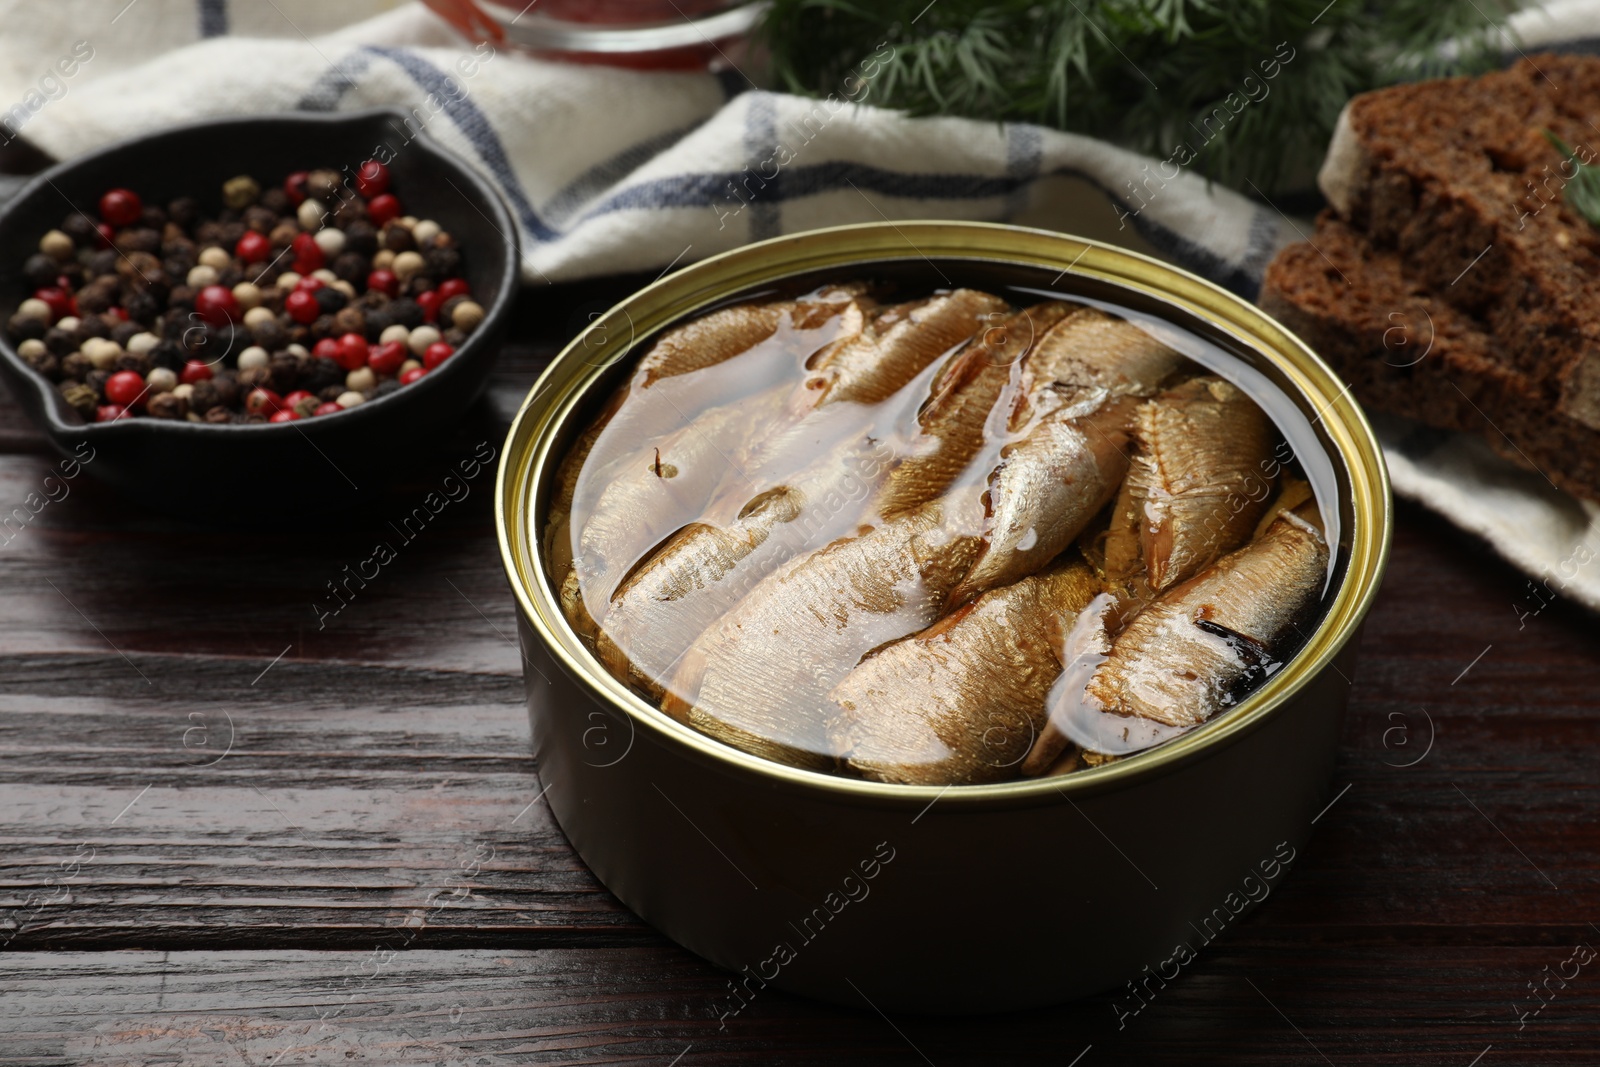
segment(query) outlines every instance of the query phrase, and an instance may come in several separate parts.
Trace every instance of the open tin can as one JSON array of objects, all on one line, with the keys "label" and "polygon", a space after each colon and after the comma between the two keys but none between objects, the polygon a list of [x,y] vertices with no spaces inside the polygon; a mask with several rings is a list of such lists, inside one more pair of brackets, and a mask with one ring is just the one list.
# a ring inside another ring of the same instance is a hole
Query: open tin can
[{"label": "open tin can", "polygon": [[[734,973],[710,1012],[732,1016],[770,987],[886,1010],[969,1012],[1023,1008],[1088,995],[1179,966],[1269,893],[1304,845],[1327,793],[1355,659],[1355,638],[1386,565],[1391,523],[1387,473],[1370,427],[1342,381],[1296,338],[1254,306],[1199,278],[1140,255],[1056,233],[976,223],[913,222],[842,227],[779,238],[715,257],[655,282],[601,317],[553,361],[513,423],[499,470],[496,503],[501,552],[517,602],[535,754],[547,801],[569,840],[600,880],[638,915],[681,944]],[[1294,657],[1237,705],[1192,732],[1126,759],[1060,776],[938,788],[871,782],[780,765],[729,747],[667,717],[606,671],[567,623],[547,572],[542,536],[560,458],[661,329],[731,302],[828,282],[863,278],[1099,303],[1173,337],[1260,402],[1297,451],[1321,503],[1334,563],[1319,619]]]}]

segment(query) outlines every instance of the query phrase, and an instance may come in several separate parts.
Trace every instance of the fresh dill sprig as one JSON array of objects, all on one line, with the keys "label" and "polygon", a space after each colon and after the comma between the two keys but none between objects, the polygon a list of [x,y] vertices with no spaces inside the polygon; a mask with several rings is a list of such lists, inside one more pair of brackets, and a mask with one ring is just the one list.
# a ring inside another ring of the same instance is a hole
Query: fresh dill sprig
[{"label": "fresh dill sprig", "polygon": [[1286,175],[1304,179],[1320,159],[1341,108],[1352,94],[1401,80],[1486,70],[1499,64],[1505,14],[1514,0],[1065,0],[774,0],[760,30],[779,78],[790,91],[820,95],[831,93],[920,115],[941,114],[1037,123],[1100,137],[1165,159],[1186,142],[1200,171],[1231,186],[1271,189]]},{"label": "fresh dill sprig", "polygon": [[1573,164],[1574,174],[1562,188],[1562,194],[1568,204],[1593,225],[1600,226],[1600,168],[1580,160],[1575,151],[1563,140],[1549,129],[1542,131],[1547,140]]}]

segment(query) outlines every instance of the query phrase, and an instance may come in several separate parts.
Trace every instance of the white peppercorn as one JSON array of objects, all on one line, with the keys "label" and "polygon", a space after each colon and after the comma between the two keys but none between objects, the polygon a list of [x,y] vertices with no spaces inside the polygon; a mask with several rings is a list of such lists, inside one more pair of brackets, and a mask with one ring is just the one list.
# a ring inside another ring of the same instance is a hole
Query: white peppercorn
[{"label": "white peppercorn", "polygon": [[225,269],[231,265],[231,257],[228,252],[219,246],[213,245],[207,247],[201,251],[198,257],[198,263],[212,268],[219,271]]},{"label": "white peppercorn", "polygon": [[455,327],[464,330],[473,330],[484,320],[485,312],[482,306],[473,301],[465,301],[455,307],[452,317],[452,322]]},{"label": "white peppercorn", "polygon": [[260,287],[252,282],[241,282],[234,286],[232,291],[235,298],[241,308],[247,311],[261,305],[263,297]]},{"label": "white peppercorn", "polygon": [[243,317],[243,323],[248,327],[253,328],[267,322],[274,322],[276,317],[270,309],[262,306],[257,306],[246,311]]},{"label": "white peppercorn", "polygon": [[35,319],[48,324],[51,319],[51,310],[49,304],[39,298],[30,298],[21,302],[17,309],[16,316],[23,319]]},{"label": "white peppercorn", "polygon": [[426,352],[428,346],[441,340],[442,335],[434,326],[422,325],[410,331],[407,344],[411,352],[420,357]]},{"label": "white peppercorn", "polygon": [[342,252],[346,242],[346,236],[343,230],[333,227],[327,227],[315,233],[314,239],[319,249],[330,259]]},{"label": "white peppercorn", "polygon": [[422,270],[425,264],[422,256],[414,251],[406,251],[395,255],[390,269],[403,284],[413,275]]},{"label": "white peppercorn", "polygon": [[152,332],[144,331],[131,336],[125,346],[127,351],[134,354],[147,355],[160,343],[160,338]]},{"label": "white peppercorn", "polygon": [[302,229],[309,231],[319,230],[322,226],[326,208],[322,203],[314,198],[308,198],[300,204],[296,214],[297,220]]},{"label": "white peppercorn", "polygon": [[205,263],[200,263],[189,270],[186,276],[186,284],[192,288],[199,289],[217,284],[219,274],[217,269]]},{"label": "white peppercorn", "polygon": [[340,394],[334,402],[338,404],[341,408],[350,408],[359,405],[365,401],[365,397],[360,392],[352,391],[347,391]]},{"label": "white peppercorn", "polygon": [[370,390],[376,386],[377,380],[375,372],[369,367],[361,367],[348,373],[345,380],[345,385],[347,390],[363,393]]},{"label": "white peppercorn", "polygon": [[277,279],[277,288],[292,292],[303,278],[299,273],[292,271],[286,271]]},{"label": "white peppercorn", "polygon": [[251,345],[240,352],[237,361],[237,366],[240,371],[269,366],[270,358],[269,354],[263,347]]},{"label": "white peppercorn", "polygon": [[177,375],[172,370],[162,367],[158,367],[151,370],[145,378],[148,389],[151,394],[159,394],[169,392],[179,385]]},{"label": "white peppercorn", "polygon": [[431,246],[441,231],[440,224],[430,219],[425,219],[417,222],[412,229],[413,237],[419,248],[426,248]]},{"label": "white peppercorn", "polygon": [[410,331],[405,325],[396,323],[387,327],[380,333],[379,344],[385,344],[396,342],[407,344],[409,339]]},{"label": "white peppercorn", "polygon": [[30,338],[19,343],[17,347],[18,353],[24,360],[31,361],[42,358],[48,351],[43,341],[36,338]]}]

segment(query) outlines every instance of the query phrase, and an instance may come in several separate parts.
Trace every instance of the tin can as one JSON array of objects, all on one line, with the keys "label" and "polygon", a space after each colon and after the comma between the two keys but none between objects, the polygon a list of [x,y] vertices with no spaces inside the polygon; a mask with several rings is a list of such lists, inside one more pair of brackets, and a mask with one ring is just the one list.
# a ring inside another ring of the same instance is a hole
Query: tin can
[{"label": "tin can", "polygon": [[[1344,383],[1301,342],[1253,305],[1195,276],[1135,253],[1055,233],[977,223],[903,222],[833,228],[761,242],[696,264],[648,286],[598,319],[551,363],[512,425],[499,469],[496,504],[501,553],[518,606],[533,743],[546,800],[577,852],[617,898],[666,935],[731,972],[726,990],[706,1008],[719,1017],[736,1015],[771,987],[884,1011],[968,1012],[1017,1010],[1174,974],[1269,894],[1306,845],[1313,819],[1326,803],[1359,629],[1386,566],[1392,503],[1379,445]],[[735,750],[669,719],[608,674],[568,626],[546,571],[541,535],[558,461],[641,349],[662,328],[734,299],[756,297],[786,285],[883,276],[1107,301],[1216,344],[1272,388],[1325,455],[1330,499],[1322,503],[1339,566],[1320,621],[1292,660],[1233,709],[1174,741],[1120,761],[1058,777],[939,788],[874,783],[783,766]]]}]

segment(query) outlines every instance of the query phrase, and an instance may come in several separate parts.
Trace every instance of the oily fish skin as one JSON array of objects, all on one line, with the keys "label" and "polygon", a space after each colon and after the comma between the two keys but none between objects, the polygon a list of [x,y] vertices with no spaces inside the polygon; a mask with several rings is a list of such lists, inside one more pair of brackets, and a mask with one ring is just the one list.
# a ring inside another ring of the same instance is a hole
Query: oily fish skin
[{"label": "oily fish skin", "polygon": [[1170,726],[1185,727],[1200,724],[1225,707],[1248,674],[1274,663],[1277,652],[1324,587],[1329,557],[1316,504],[1310,503],[1278,513],[1260,538],[1220,559],[1210,569],[1168,591],[1133,618],[1116,640],[1086,689],[1086,696],[1110,714],[1142,717]]},{"label": "oily fish skin", "polygon": [[1135,326],[1091,307],[1070,314],[1046,333],[1023,362],[1023,392],[1007,428],[1015,440],[1005,446],[988,482],[982,551],[970,574],[952,594],[953,605],[1037,570],[1067,547],[1114,496],[1128,469],[1129,424],[1140,397],[1150,395],[1181,366],[1184,357]]},{"label": "oily fish skin", "polygon": [[[885,472],[891,454],[882,440],[888,429],[876,424],[898,395],[940,356],[980,328],[983,316],[1005,306],[997,298],[970,290],[957,290],[928,299],[877,310],[868,329],[836,342],[813,357],[811,370],[776,416],[766,408],[739,416],[758,446],[720,445],[722,452],[740,455],[739,470],[727,472],[716,497],[744,502],[729,521],[717,521],[718,504],[671,535],[621,583],[603,612],[605,631],[596,635],[597,652],[609,670],[655,700],[662,696],[662,683],[690,643],[779,563],[856,530],[865,496]],[[834,436],[845,437],[844,444],[826,445]],[[819,444],[829,449],[820,459],[815,456]],[[837,418],[825,409],[843,409]]]},{"label": "oily fish skin", "polygon": [[987,592],[922,631],[871,654],[845,676],[829,695],[838,710],[829,725],[834,744],[852,768],[871,780],[909,784],[981,783],[1012,777],[1047,721],[1046,699],[1062,668],[1055,647],[1060,629],[1069,626],[1100,592],[1099,580],[1083,562],[1057,563],[1036,574]]},{"label": "oily fish skin", "polygon": [[[666,332],[641,359],[628,384],[614,396],[598,423],[581,437],[560,467],[545,542],[550,571],[559,584],[564,613],[579,632],[592,639],[597,629],[591,614],[641,554],[673,530],[693,519],[728,473],[732,451],[745,445],[759,419],[770,419],[784,401],[783,391],[776,387],[711,408],[686,422],[680,405],[659,392],[667,386],[761,348],[762,362],[780,365],[864,328],[871,301],[854,286],[822,289],[814,299],[725,308]],[[574,507],[580,512],[581,530],[572,531]]]},{"label": "oily fish skin", "polygon": [[1240,389],[1221,378],[1207,376],[1189,380],[1140,406],[1133,419],[1134,452],[1128,476],[1120,491],[1106,540],[1105,565],[1107,581],[1116,587],[1149,595],[1183,582],[1250,537],[1267,506],[1278,465],[1270,460],[1276,431],[1263,411]]},{"label": "oily fish skin", "polygon": [[[546,553],[553,560],[552,573],[563,573],[570,560],[570,545],[558,545],[554,531],[567,526],[580,474],[598,439],[629,401],[661,381],[708,368],[760,345],[789,323],[801,331],[819,330],[853,312],[873,306],[862,285],[826,287],[807,300],[735,305],[715,311],[665,331],[644,354],[627,382],[613,394],[598,417],[571,446],[558,470],[555,493],[548,512]],[[635,435],[654,436],[649,427],[634,428]],[[654,428],[660,433],[671,428],[671,424]]]},{"label": "oily fish skin", "polygon": [[[989,413],[1018,372],[1016,336],[1035,343],[1044,330],[1015,329],[1019,321],[1056,323],[1073,307],[1053,301],[1010,317],[1007,328],[982,331],[946,361],[936,376],[907,457],[894,467],[884,490],[862,521],[889,514],[868,531],[797,558],[760,582],[685,653],[667,689],[661,708],[700,730],[752,753],[803,766],[830,767],[833,761],[826,726],[826,693],[867,651],[933,624],[980,548],[981,507],[978,488],[967,484],[933,500],[981,452]],[[876,507],[888,496],[911,508],[882,513]]]}]

